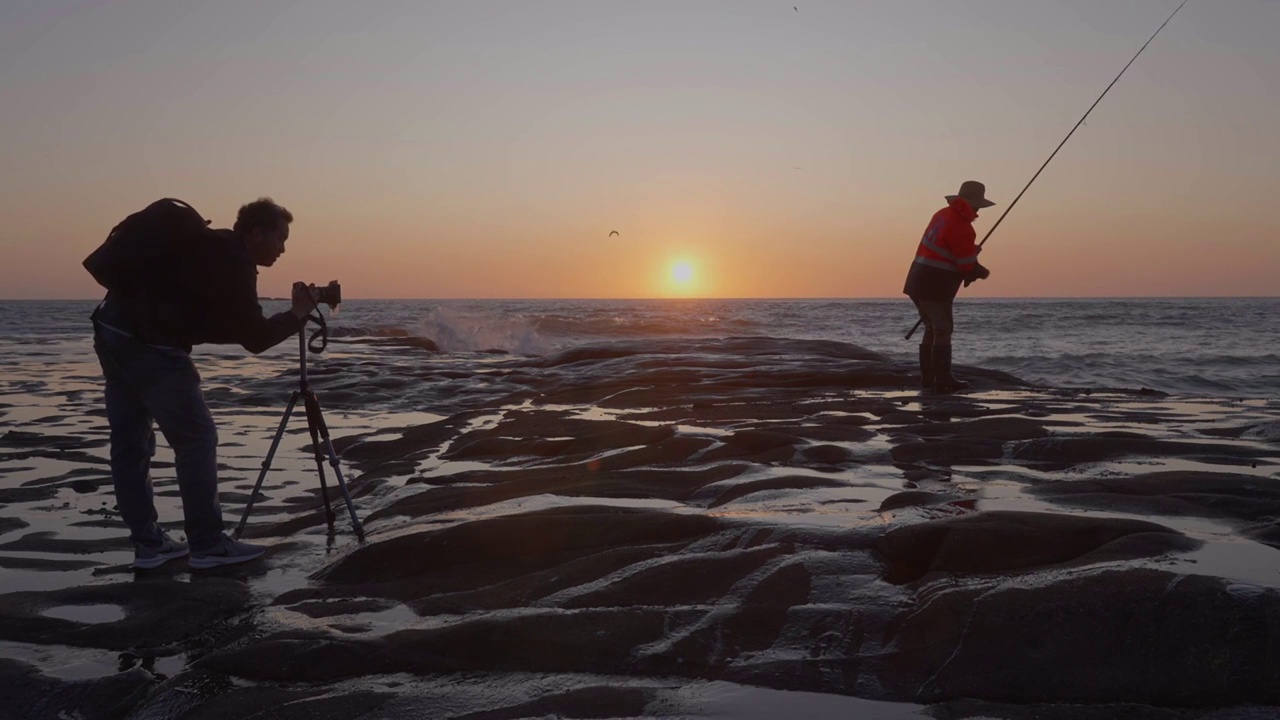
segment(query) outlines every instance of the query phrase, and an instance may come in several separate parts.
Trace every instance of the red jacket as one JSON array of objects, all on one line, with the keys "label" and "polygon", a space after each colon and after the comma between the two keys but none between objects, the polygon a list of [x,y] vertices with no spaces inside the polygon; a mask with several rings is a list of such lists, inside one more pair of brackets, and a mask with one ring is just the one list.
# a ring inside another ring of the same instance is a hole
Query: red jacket
[{"label": "red jacket", "polygon": [[978,215],[964,200],[957,198],[950,201],[949,205],[935,213],[920,242],[904,288],[904,293],[923,300],[952,300],[964,279],[975,270],[979,250],[975,244],[976,234],[972,224]]},{"label": "red jacket", "polygon": [[976,266],[978,251],[975,244],[976,234],[972,224],[978,215],[964,200],[957,198],[950,201],[949,205],[935,213],[918,247],[915,262],[959,273],[962,277],[971,273]]}]

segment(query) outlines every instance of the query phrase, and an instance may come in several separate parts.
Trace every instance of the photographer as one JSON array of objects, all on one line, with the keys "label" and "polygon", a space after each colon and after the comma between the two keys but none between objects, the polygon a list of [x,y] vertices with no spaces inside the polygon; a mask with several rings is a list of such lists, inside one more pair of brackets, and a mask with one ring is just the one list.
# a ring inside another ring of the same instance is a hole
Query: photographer
[{"label": "photographer", "polygon": [[[174,200],[161,201],[119,224],[101,250],[84,263],[110,291],[93,316],[96,349],[105,379],[105,402],[110,431],[112,476],[118,507],[135,548],[134,568],[152,568],[188,554],[188,545],[169,538],[159,525],[148,469],[155,446],[153,419],[174,451],[192,568],[199,569],[250,561],[261,556],[266,548],[236,541],[225,535],[217,488],[217,432],[202,393],[200,377],[189,354],[192,346],[204,343],[236,343],[253,353],[261,353],[299,332],[316,303],[315,287],[295,283],[290,310],[266,318],[257,299],[257,266],[271,267],[284,252],[293,215],[267,197],[242,206],[232,230],[209,230],[192,208]],[[98,259],[118,235],[131,232],[147,238],[130,246],[118,241],[105,260]],[[196,221],[170,227],[156,219],[187,211]],[[158,252],[135,249],[159,246]],[[102,279],[114,270],[110,284]]]}]

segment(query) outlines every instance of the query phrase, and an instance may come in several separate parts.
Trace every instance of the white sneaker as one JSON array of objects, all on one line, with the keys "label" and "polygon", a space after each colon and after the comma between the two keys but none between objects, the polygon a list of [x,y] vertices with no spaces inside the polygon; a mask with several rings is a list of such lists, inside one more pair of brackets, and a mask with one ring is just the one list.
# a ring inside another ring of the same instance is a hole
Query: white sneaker
[{"label": "white sneaker", "polygon": [[168,561],[188,555],[189,550],[187,544],[172,539],[166,534],[162,534],[162,542],[157,546],[149,546],[142,543],[135,543],[135,558],[132,565],[135,569],[154,569]]},{"label": "white sneaker", "polygon": [[204,569],[252,561],[262,556],[267,551],[266,547],[255,545],[234,540],[224,535],[218,544],[209,549],[191,553],[189,560],[189,566],[193,569]]}]

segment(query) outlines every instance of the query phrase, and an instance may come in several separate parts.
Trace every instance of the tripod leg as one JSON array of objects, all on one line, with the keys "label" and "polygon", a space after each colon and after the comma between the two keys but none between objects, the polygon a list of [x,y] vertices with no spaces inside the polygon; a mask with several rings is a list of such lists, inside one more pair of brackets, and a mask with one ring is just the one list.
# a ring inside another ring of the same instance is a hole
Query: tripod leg
[{"label": "tripod leg", "polygon": [[[313,433],[318,429],[339,487],[350,515],[355,533],[360,540],[364,540],[364,533],[363,528],[358,518],[335,451],[326,425],[323,418],[318,400],[314,393],[308,391],[307,404],[310,419],[314,413]],[[320,462],[320,447],[317,443],[317,461]],[[321,470],[322,483],[325,473]],[[332,513],[330,515],[332,523]]]},{"label": "tripod leg", "polygon": [[264,481],[283,434],[300,394],[296,389],[292,394],[289,402],[280,422],[269,450],[262,464],[260,473],[243,512],[242,517],[233,535],[237,540],[241,537],[257,495]]},{"label": "tripod leg", "polygon": [[[336,518],[329,500],[324,462],[325,458],[322,446],[320,433],[324,425],[317,398],[312,391],[307,390],[303,396],[318,474],[320,479],[321,492],[326,520],[331,532]],[[325,436],[327,440],[327,430]]]}]

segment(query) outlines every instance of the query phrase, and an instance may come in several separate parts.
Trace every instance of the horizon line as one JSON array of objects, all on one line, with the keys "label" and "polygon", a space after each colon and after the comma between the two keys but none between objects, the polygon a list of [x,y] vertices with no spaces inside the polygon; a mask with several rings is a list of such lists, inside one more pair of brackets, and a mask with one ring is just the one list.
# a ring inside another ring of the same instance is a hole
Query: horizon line
[{"label": "horizon line", "polygon": [[[880,300],[910,300],[907,296],[899,294],[888,296],[704,296],[597,297],[575,296],[547,297],[460,296],[448,297],[357,297],[345,298],[343,303],[355,301],[615,301],[726,301],[749,300],[800,301]],[[965,298],[971,302],[1015,300],[1176,300],[1280,299],[1280,295],[1092,295],[1070,296],[1021,296],[1009,295]],[[10,298],[0,297],[0,302],[102,302],[102,298],[59,297],[55,298]],[[289,302],[287,297],[262,296],[258,301]]]}]

